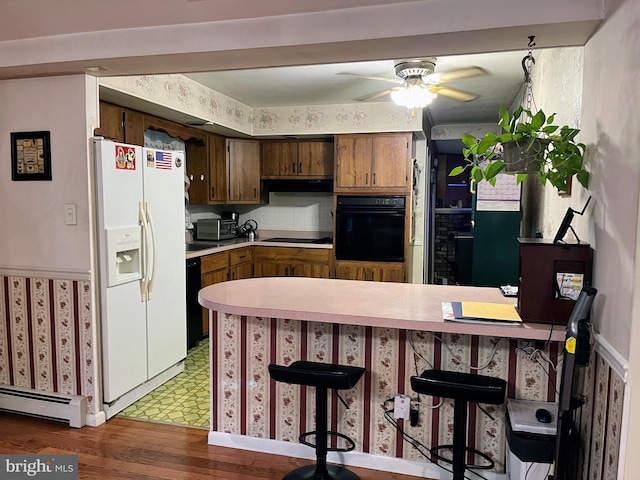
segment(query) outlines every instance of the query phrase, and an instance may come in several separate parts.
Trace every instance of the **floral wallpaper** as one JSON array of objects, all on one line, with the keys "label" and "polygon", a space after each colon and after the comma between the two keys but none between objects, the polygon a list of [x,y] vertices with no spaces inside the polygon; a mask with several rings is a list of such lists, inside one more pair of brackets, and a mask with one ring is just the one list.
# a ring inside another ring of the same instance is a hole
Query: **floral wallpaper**
[{"label": "floral wallpaper", "polygon": [[[314,429],[315,389],[276,382],[270,379],[267,366],[271,363],[287,365],[298,359],[350,365],[364,366],[369,371],[352,390],[341,392],[350,409],[335,401],[329,401],[329,428],[354,438],[358,452],[424,461],[424,457],[401,438],[397,431],[385,418],[385,410],[392,407],[386,401],[398,393],[412,395],[410,377],[430,367],[465,372],[473,371],[469,365],[485,366],[479,373],[507,379],[509,397],[546,401],[555,398],[554,384],[558,383],[558,373],[552,371],[551,379],[542,365],[517,354],[515,341],[505,338],[436,333],[258,317],[248,317],[215,312],[211,331],[211,370],[213,391],[212,427],[214,431],[296,442],[300,433]],[[504,472],[506,451],[504,431],[506,404],[482,406],[491,414],[492,419],[471,404],[469,415],[470,444],[494,459],[496,472]],[[426,445],[451,444],[453,429],[453,402],[446,399],[440,408],[430,409],[431,397],[421,398],[419,425],[413,428],[404,423],[405,431]],[[557,356],[558,344],[553,342],[546,352],[552,359]]]},{"label": "floral wallpaper", "polygon": [[89,413],[94,413],[101,408],[95,406],[94,361],[95,351],[92,338],[91,303],[90,283],[85,281],[0,276],[0,385],[11,385],[41,391],[87,396]]},{"label": "floral wallpaper", "polygon": [[257,136],[294,135],[329,135],[343,133],[358,133],[406,131],[422,131],[422,116],[419,110],[415,112],[391,103],[366,103],[335,105],[278,107],[270,108],[253,108],[202,85],[182,75],[149,75],[125,77],[109,77],[100,79],[100,86],[170,108],[236,131],[242,134]]}]

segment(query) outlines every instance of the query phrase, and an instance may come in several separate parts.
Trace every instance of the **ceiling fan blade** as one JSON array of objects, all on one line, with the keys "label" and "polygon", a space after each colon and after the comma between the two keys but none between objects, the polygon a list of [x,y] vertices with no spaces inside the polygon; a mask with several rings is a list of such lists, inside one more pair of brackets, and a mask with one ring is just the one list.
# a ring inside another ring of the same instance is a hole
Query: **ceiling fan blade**
[{"label": "ceiling fan blade", "polygon": [[449,87],[437,85],[427,87],[433,93],[457,100],[461,101],[466,102],[476,99],[478,96],[474,94]]},{"label": "ceiling fan blade", "polygon": [[347,75],[374,80],[385,81],[391,83],[403,84],[404,80],[399,79],[395,79],[384,77],[373,75],[369,75],[347,72],[338,72],[337,75]]},{"label": "ceiling fan blade", "polygon": [[398,88],[393,88],[389,89],[377,92],[359,97],[354,99],[356,101],[366,101],[375,99],[389,94],[393,91],[397,89]]},{"label": "ceiling fan blade", "polygon": [[470,67],[466,68],[431,74],[425,77],[425,81],[433,83],[444,83],[476,76],[486,75],[489,73],[480,67]]}]

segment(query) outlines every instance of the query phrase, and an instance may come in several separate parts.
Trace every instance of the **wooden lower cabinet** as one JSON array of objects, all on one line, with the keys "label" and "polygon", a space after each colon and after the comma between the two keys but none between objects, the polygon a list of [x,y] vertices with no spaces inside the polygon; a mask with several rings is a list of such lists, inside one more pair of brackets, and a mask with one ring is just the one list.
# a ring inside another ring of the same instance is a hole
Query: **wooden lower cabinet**
[{"label": "wooden lower cabinet", "polygon": [[299,248],[297,247],[264,247],[256,246],[254,252],[254,277],[283,276],[321,278],[329,278],[330,274],[330,250],[326,249]]},{"label": "wooden lower cabinet", "polygon": [[[201,288],[202,288],[229,280],[229,252],[215,253],[217,254],[206,255],[201,257]],[[202,307],[202,320],[203,336],[207,335],[209,331],[209,323],[208,321],[209,309]]]},{"label": "wooden lower cabinet", "polygon": [[359,262],[355,261],[336,261],[336,278],[352,280],[380,281],[385,282],[397,282],[401,283],[406,282],[406,266],[402,263]]},{"label": "wooden lower cabinet", "polygon": [[251,247],[246,247],[229,251],[229,280],[238,280],[253,277],[253,257],[252,253],[253,251]]}]

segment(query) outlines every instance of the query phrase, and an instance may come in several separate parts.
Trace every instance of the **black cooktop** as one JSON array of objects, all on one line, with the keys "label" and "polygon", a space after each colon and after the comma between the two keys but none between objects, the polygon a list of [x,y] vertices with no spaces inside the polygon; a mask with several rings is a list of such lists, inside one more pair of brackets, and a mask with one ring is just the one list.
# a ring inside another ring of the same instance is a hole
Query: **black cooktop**
[{"label": "black cooktop", "polygon": [[263,240],[266,242],[271,242],[294,243],[319,244],[328,244],[332,243],[332,237],[325,237],[317,239],[299,238],[278,237],[274,237]]}]

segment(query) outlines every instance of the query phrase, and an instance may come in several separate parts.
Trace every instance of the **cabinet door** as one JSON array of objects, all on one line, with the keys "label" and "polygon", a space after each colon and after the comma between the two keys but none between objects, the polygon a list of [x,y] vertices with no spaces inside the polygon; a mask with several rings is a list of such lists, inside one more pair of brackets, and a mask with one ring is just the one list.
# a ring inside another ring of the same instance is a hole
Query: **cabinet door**
[{"label": "cabinet door", "polygon": [[185,142],[186,158],[186,172],[190,182],[188,191],[189,197],[188,204],[200,205],[204,205],[208,203],[209,176],[207,152],[207,149],[193,142]]},{"label": "cabinet door", "polygon": [[410,159],[410,139],[409,135],[404,134],[400,135],[375,135],[373,138],[373,145],[372,150],[373,154],[372,173],[372,178],[371,183],[374,188],[396,187],[410,189],[409,177]]},{"label": "cabinet door", "polygon": [[144,115],[139,112],[127,109],[124,109],[124,139],[125,143],[136,145],[144,146]]},{"label": "cabinet door", "polygon": [[99,136],[118,142],[125,142],[124,131],[124,112],[122,107],[108,103],[100,102],[99,107],[100,123],[100,127],[94,130],[94,135]]},{"label": "cabinet door", "polygon": [[388,263],[338,261],[336,264],[336,278],[354,280],[374,281],[397,282],[405,282],[405,268],[404,264]]},{"label": "cabinet door", "polygon": [[273,142],[270,141],[262,143],[262,157],[261,174],[263,178],[277,178],[295,176],[298,174],[299,167],[298,158],[298,146],[297,142]]},{"label": "cabinet door", "polygon": [[208,196],[208,203],[213,204],[226,203],[227,187],[226,162],[226,154],[225,149],[226,145],[225,138],[217,135],[207,135],[208,151],[208,177],[209,181]]},{"label": "cabinet door", "polygon": [[333,175],[333,142],[319,141],[308,141],[306,142],[298,142],[298,176],[317,178],[331,178]]},{"label": "cabinet door", "polygon": [[352,188],[360,188],[370,186],[370,182],[373,142],[371,136],[337,136],[335,142],[335,160],[336,164],[334,180],[336,189],[348,190]]},{"label": "cabinet door", "polygon": [[[229,276],[229,267],[224,267],[201,275],[201,288],[211,285],[227,281]],[[203,334],[207,335],[209,331],[209,323],[208,321],[209,311],[206,307],[202,307],[202,324]]]},{"label": "cabinet door", "polygon": [[249,262],[236,265],[229,268],[229,272],[230,280],[237,280],[249,278],[253,278],[253,264]]},{"label": "cabinet door", "polygon": [[255,277],[278,276],[290,276],[324,278],[329,278],[329,250],[325,249],[319,249],[292,247],[256,247],[254,253],[255,262],[254,273]]},{"label": "cabinet door", "polygon": [[259,142],[254,140],[227,139],[227,157],[228,189],[227,202],[231,204],[260,204],[260,187]]}]

